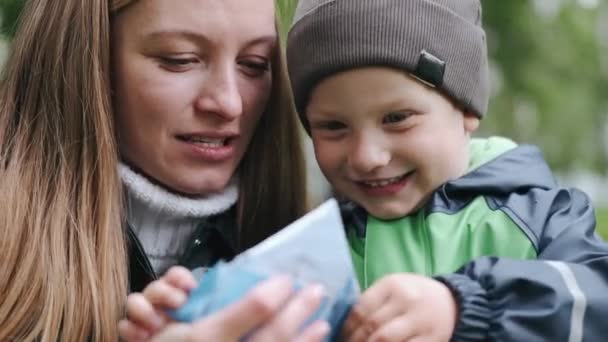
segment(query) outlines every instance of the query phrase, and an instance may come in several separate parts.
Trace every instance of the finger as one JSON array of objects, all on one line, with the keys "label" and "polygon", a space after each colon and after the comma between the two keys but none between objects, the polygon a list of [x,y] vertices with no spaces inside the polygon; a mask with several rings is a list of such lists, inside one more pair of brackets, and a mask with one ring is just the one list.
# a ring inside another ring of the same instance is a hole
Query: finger
[{"label": "finger", "polygon": [[276,277],[262,283],[249,292],[243,299],[231,305],[225,309],[217,313],[199,321],[195,325],[197,333],[205,334],[208,330],[213,330],[216,335],[224,340],[234,340],[239,339],[245,336],[255,328],[261,325],[273,317],[282,307],[292,294],[293,288],[292,282],[289,277]]},{"label": "finger", "polygon": [[343,340],[347,340],[352,342],[367,341],[368,341],[369,338],[374,332],[369,326],[362,323],[347,337],[343,338]]},{"label": "finger", "polygon": [[375,285],[363,292],[357,303],[354,307],[354,311],[363,317],[369,317],[372,313],[377,311],[381,307],[389,300],[391,293],[391,284],[386,281],[380,281]]},{"label": "finger", "polygon": [[390,321],[372,334],[369,339],[370,342],[376,342],[380,341],[384,342],[399,341],[404,341],[412,339],[417,335],[416,326],[414,323],[411,315],[402,315]]},{"label": "finger", "polygon": [[324,321],[317,321],[313,323],[303,331],[301,333],[298,337],[293,340],[295,342],[321,342],[325,340],[331,329],[330,325]]},{"label": "finger", "polygon": [[146,330],[127,320],[121,320],[118,324],[118,329],[119,335],[121,339],[127,342],[140,342],[147,341],[150,337],[150,333]]},{"label": "finger", "polygon": [[193,275],[191,271],[184,267],[180,266],[174,266],[169,269],[165,274],[163,278],[168,284],[176,288],[182,289],[182,291],[189,292],[198,286],[197,281]]},{"label": "finger", "polygon": [[405,314],[404,308],[401,307],[392,303],[386,303],[377,310],[377,311],[373,313],[362,323],[367,326],[367,331],[375,331],[397,317]]},{"label": "finger", "polygon": [[319,306],[324,295],[324,291],[322,285],[313,285],[304,289],[288,302],[287,306],[283,309],[267,324],[258,331],[251,337],[251,341],[266,341],[273,340],[280,341],[290,340],[297,335],[298,330],[302,327],[303,323],[310,317]]},{"label": "finger", "polygon": [[154,332],[161,328],[165,324],[164,320],[155,310],[151,303],[140,293],[132,293],[127,298],[127,316],[130,321],[144,329]]},{"label": "finger", "polygon": [[143,294],[146,299],[155,307],[158,309],[176,309],[183,305],[187,300],[187,296],[184,290],[171,285],[163,279],[161,279],[153,282],[144,289]]},{"label": "finger", "polygon": [[[177,342],[175,341],[186,342],[195,341],[195,337],[197,335],[193,333],[193,329],[190,325],[178,323],[174,323],[169,325],[158,334],[154,336],[150,342]],[[204,341],[204,338],[200,337],[197,341]],[[203,333],[198,333],[198,336],[205,336]]]},{"label": "finger", "polygon": [[341,333],[341,340],[349,340],[358,328],[364,325],[364,318],[357,310],[356,312],[353,307],[350,311],[343,325]]},{"label": "finger", "polygon": [[445,340],[440,339],[435,336],[420,335],[409,339],[408,340],[407,342],[435,342],[439,341],[446,342],[450,340],[448,339],[443,339]]},{"label": "finger", "polygon": [[356,332],[360,336],[366,336],[368,328],[364,326],[368,319],[372,315],[383,307],[390,297],[390,289],[384,283],[380,282],[371,287],[362,294],[357,303],[353,307],[343,327],[342,334],[342,338],[347,340],[352,339]]}]

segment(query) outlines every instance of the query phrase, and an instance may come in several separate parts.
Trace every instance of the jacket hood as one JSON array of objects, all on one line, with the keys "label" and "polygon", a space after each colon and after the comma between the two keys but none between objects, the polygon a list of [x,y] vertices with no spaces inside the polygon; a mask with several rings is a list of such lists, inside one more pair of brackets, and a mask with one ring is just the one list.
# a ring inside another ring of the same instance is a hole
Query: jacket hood
[{"label": "jacket hood", "polygon": [[442,188],[449,192],[474,192],[478,194],[491,194],[496,195],[523,192],[530,188],[551,188],[556,186],[556,181],[540,150],[536,147],[531,145],[517,145],[509,139],[494,137],[486,139],[472,139],[470,146],[471,154],[469,172],[463,176],[455,180],[446,183]]}]

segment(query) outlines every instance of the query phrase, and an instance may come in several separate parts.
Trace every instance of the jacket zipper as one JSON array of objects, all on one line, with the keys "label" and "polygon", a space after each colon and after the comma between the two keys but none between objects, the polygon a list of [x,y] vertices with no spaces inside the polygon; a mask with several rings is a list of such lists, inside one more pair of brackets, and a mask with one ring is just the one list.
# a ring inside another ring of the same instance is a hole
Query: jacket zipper
[{"label": "jacket zipper", "polygon": [[130,237],[138,254],[137,260],[141,263],[144,271],[154,280],[159,279],[151,264],[138,238],[129,225],[128,230]]}]

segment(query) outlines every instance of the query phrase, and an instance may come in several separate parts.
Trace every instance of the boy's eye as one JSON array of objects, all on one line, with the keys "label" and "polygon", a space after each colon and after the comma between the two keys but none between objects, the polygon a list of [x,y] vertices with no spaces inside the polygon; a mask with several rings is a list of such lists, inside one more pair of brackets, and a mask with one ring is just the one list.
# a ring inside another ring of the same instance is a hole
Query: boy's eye
[{"label": "boy's eye", "polygon": [[313,128],[322,129],[332,131],[334,131],[346,128],[346,125],[341,122],[337,121],[329,121],[325,122],[321,122],[314,125],[313,124]]},{"label": "boy's eye", "polygon": [[398,123],[406,119],[411,115],[401,112],[394,112],[388,114],[384,116],[382,122],[386,124],[389,124]]}]

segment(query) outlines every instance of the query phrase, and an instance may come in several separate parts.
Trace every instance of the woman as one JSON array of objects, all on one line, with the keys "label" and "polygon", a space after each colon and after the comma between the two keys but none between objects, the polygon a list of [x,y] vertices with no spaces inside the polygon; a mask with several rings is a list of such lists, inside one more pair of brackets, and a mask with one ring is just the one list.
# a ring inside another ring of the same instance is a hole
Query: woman
[{"label": "woman", "polygon": [[118,338],[116,328],[128,291],[140,291],[167,268],[178,263],[193,269],[201,269],[221,258],[229,258],[291,222],[305,211],[305,177],[300,141],[277,38],[272,0],[184,0],[177,2],[169,0],[130,1],[126,0],[28,0],[4,72],[0,93],[0,190],[3,194],[0,204],[0,340],[114,341]]}]

